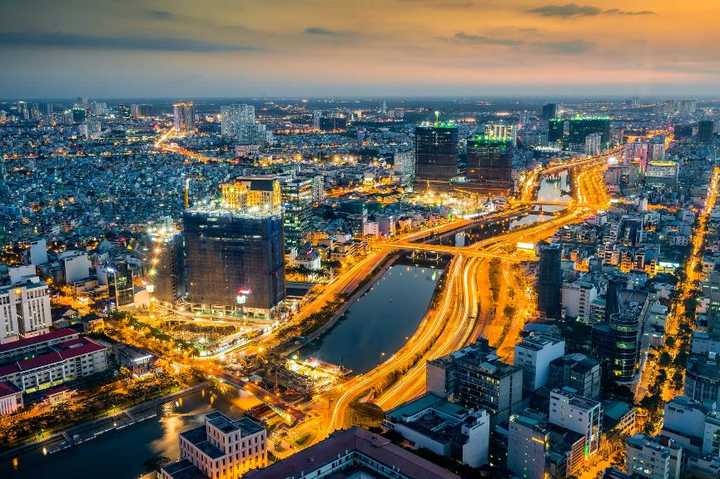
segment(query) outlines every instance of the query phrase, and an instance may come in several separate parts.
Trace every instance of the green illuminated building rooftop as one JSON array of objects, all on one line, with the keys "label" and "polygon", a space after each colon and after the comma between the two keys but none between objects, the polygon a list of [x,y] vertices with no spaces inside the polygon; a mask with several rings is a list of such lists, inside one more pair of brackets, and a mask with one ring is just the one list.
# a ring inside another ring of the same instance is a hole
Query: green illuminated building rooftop
[{"label": "green illuminated building rooftop", "polygon": [[472,136],[471,140],[473,143],[481,145],[504,145],[512,143],[512,138],[508,137],[504,137],[491,135],[483,135],[480,134]]}]

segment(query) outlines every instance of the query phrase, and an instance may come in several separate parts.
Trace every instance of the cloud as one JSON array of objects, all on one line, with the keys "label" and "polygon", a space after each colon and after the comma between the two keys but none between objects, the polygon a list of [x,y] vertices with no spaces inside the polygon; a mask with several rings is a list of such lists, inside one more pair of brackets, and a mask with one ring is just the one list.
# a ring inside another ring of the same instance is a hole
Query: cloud
[{"label": "cloud", "polygon": [[605,11],[604,13],[608,15],[617,15],[632,16],[655,15],[654,11],[647,10],[635,11],[627,11],[614,8]]},{"label": "cloud", "polygon": [[146,9],[144,12],[146,16],[152,19],[159,20],[173,20],[177,18],[175,14],[171,12],[166,10],[152,9]]},{"label": "cloud", "polygon": [[582,40],[573,40],[569,41],[541,42],[531,44],[532,48],[549,54],[570,55],[577,55],[585,53],[591,50],[596,46],[593,43]]},{"label": "cloud", "polygon": [[522,44],[522,42],[518,40],[500,38],[496,38],[480,35],[468,34],[464,32],[458,32],[451,38],[458,42],[473,44],[498,45],[509,46],[518,46]]},{"label": "cloud", "polygon": [[313,27],[306,27],[303,33],[307,35],[322,36],[336,37],[347,36],[351,34],[351,32],[335,30],[333,30],[322,27],[313,26]]},{"label": "cloud", "polygon": [[570,18],[594,16],[605,15],[625,15],[629,16],[646,15],[652,15],[656,13],[648,10],[636,11],[631,11],[621,10],[616,8],[604,10],[595,6],[585,5],[579,5],[575,3],[569,3],[560,5],[545,5],[527,10],[530,13],[546,17]]},{"label": "cloud", "polygon": [[0,34],[0,47],[37,47],[75,49],[135,50],[178,52],[215,52],[254,51],[259,50],[256,46],[248,45],[207,42],[206,41],[182,38],[166,37],[118,36],[113,37],[64,33],[31,33],[9,32]]},{"label": "cloud", "polygon": [[445,9],[460,9],[471,8],[475,6],[475,2],[468,0],[398,0],[400,3],[411,4],[422,7]]}]

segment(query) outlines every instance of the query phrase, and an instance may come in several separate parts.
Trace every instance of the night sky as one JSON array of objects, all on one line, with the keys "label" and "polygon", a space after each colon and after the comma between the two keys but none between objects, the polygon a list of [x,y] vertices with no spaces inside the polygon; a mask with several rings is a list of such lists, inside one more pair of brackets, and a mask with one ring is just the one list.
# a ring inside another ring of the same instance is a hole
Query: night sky
[{"label": "night sky", "polygon": [[565,95],[717,95],[720,85],[720,0],[595,0],[576,3],[521,0],[177,0],[144,1],[130,0],[0,0],[0,98],[123,97],[325,96],[521,95],[530,96]]}]

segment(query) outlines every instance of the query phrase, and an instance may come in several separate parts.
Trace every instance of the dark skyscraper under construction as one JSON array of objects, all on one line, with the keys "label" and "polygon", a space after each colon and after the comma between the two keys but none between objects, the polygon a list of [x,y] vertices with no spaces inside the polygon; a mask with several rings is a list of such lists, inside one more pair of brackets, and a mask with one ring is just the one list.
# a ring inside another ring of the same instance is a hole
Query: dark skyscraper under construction
[{"label": "dark skyscraper under construction", "polygon": [[466,176],[468,180],[483,186],[505,188],[512,187],[512,141],[508,138],[480,135],[476,135],[467,142],[467,163]]},{"label": "dark skyscraper under construction", "polygon": [[280,184],[276,179],[267,177],[238,178],[222,187],[222,201],[199,205],[185,211],[184,218],[187,286],[190,301],[195,305],[217,308],[262,318],[271,318],[277,311],[277,307],[285,296],[284,265],[284,243],[282,221],[282,204]]},{"label": "dark skyscraper under construction", "polygon": [[431,123],[427,121],[415,128],[416,183],[421,184],[437,182],[445,185],[458,174],[458,128],[454,123],[436,121]]}]

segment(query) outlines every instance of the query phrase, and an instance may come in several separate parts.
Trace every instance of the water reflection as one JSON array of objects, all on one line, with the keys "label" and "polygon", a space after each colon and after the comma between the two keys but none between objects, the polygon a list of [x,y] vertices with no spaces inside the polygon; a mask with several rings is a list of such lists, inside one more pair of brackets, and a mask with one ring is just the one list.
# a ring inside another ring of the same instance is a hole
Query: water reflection
[{"label": "water reflection", "polygon": [[97,438],[68,449],[45,456],[41,448],[14,458],[5,457],[0,464],[0,475],[3,479],[59,477],[103,477],[103,479],[117,479],[136,478],[148,471],[148,466],[156,462],[161,458],[175,459],[179,456],[178,435],[183,431],[202,424],[202,416],[213,409],[218,409],[234,417],[240,416],[244,411],[237,407],[234,400],[199,391],[178,401],[164,405],[159,416],[122,429],[106,433]]},{"label": "water reflection", "polygon": [[321,360],[341,365],[356,372],[364,372],[372,368],[401,347],[407,337],[412,334],[427,310],[438,278],[438,269],[394,264],[370,290],[353,304],[342,319],[324,336],[318,341],[301,350],[301,355],[315,357]]}]

